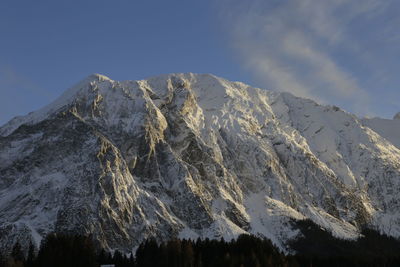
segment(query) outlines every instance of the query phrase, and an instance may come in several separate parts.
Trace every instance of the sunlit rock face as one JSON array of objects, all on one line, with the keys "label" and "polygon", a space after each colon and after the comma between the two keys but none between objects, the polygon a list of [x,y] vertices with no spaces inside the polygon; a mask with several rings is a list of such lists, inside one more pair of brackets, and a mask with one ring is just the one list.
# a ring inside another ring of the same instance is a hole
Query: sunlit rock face
[{"label": "sunlit rock face", "polygon": [[92,75],[68,90],[52,104],[25,116],[15,118],[0,128],[0,244],[7,250],[18,240],[26,247],[31,239],[36,245],[49,232],[91,234],[104,248],[128,250],[135,248],[142,240],[149,237],[164,240],[175,237],[188,238],[206,237],[231,239],[242,233],[250,233],[267,237],[284,250],[286,242],[299,234],[290,221],[309,218],[338,237],[351,239],[357,238],[361,227],[369,226],[396,237],[400,236],[400,152],[390,139],[384,138],[354,115],[333,106],[322,106],[310,100],[296,97],[287,93],[280,93],[254,88],[239,82],[231,82],[208,74],[189,74],[164,75],[138,81],[114,81],[102,75]]}]

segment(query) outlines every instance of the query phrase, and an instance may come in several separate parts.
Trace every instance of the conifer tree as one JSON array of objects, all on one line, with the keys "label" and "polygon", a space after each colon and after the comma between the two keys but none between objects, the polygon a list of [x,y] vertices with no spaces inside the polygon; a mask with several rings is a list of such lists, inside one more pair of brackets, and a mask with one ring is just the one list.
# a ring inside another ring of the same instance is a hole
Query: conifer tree
[{"label": "conifer tree", "polygon": [[14,246],[12,250],[11,257],[15,260],[13,261],[24,262],[25,258],[24,259],[24,254],[21,247],[20,243],[17,241]]},{"label": "conifer tree", "polygon": [[5,259],[1,251],[0,252],[0,267],[4,267],[5,265]]},{"label": "conifer tree", "polygon": [[32,242],[30,242],[28,253],[25,264],[26,267],[32,267],[34,266],[35,254],[35,248]]}]

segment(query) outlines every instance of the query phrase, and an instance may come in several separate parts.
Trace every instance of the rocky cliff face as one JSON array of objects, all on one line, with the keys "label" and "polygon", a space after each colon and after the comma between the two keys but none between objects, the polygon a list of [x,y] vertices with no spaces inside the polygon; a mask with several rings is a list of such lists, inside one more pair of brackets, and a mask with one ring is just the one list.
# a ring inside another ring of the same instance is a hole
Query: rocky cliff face
[{"label": "rocky cliff face", "polygon": [[296,97],[287,93],[279,93],[253,88],[240,82],[232,82],[210,75],[184,74],[171,74],[138,81],[114,81],[100,75],[92,75],[67,91],[52,104],[28,115],[15,118],[0,128],[0,244],[7,249],[17,240],[23,243],[31,240],[38,244],[43,236],[52,231],[92,234],[105,248],[131,249],[144,239],[151,236],[161,240],[176,237],[194,238],[202,237],[230,239],[242,233],[251,233],[269,238],[284,250],[286,241],[296,236],[298,232],[289,222],[294,219],[309,218],[338,237],[357,238],[360,227],[368,225],[395,237],[400,236],[400,150],[389,140],[382,137],[355,116],[336,107],[319,105],[313,101]]}]

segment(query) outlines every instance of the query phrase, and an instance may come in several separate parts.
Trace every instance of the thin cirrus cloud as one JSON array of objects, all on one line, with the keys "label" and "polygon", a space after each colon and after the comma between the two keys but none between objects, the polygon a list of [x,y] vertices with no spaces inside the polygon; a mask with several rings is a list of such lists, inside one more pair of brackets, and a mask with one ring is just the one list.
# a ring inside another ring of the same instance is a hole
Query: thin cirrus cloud
[{"label": "thin cirrus cloud", "polygon": [[[359,31],[354,35],[352,25],[368,24],[382,16],[390,4],[390,1],[365,0],[361,1],[349,0],[287,0],[251,1],[225,0],[220,7],[220,14],[224,24],[230,35],[233,47],[246,68],[251,71],[263,86],[281,91],[289,91],[299,96],[311,98],[323,103],[342,104],[358,114],[366,115],[370,112],[367,107],[371,99],[370,92],[362,88],[360,84],[361,77],[357,73],[360,69],[354,69],[353,61],[363,66],[374,62],[374,53],[366,53],[363,44],[363,33]],[[347,58],[350,54],[352,62]],[[234,8],[226,9],[227,5]],[[371,32],[367,36],[371,39]]]},{"label": "thin cirrus cloud", "polygon": [[0,64],[0,93],[2,97],[0,99],[0,126],[16,115],[22,115],[40,107],[52,98],[52,96],[28,78],[14,70],[13,68],[6,66]]}]

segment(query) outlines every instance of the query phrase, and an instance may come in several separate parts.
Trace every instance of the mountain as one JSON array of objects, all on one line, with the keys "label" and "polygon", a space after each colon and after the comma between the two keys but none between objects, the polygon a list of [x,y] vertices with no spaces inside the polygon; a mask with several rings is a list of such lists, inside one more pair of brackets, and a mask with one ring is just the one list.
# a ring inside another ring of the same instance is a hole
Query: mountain
[{"label": "mountain", "polygon": [[394,118],[393,120],[378,118],[372,118],[368,119],[366,118],[362,119],[362,123],[386,139],[398,148],[400,149],[400,114],[397,114]]},{"label": "mountain", "polygon": [[269,238],[282,249],[286,249],[287,241],[299,235],[299,231],[292,222],[308,218],[337,237],[349,239],[358,238],[362,227],[370,227],[395,237],[400,237],[400,151],[395,139],[381,135],[373,125],[335,106],[322,106],[311,100],[296,97],[288,93],[280,93],[254,88],[239,82],[231,82],[209,74],[188,74],[164,75],[138,81],[114,81],[102,75],[91,75],[67,91],[50,105],[24,116],[14,118],[0,128],[0,244],[7,250],[18,240],[26,247],[29,239],[36,244],[50,231],[91,235],[106,248],[128,250],[136,247],[144,238],[153,237],[164,240],[174,237],[189,238],[206,237],[231,239],[242,233],[250,233]]}]

